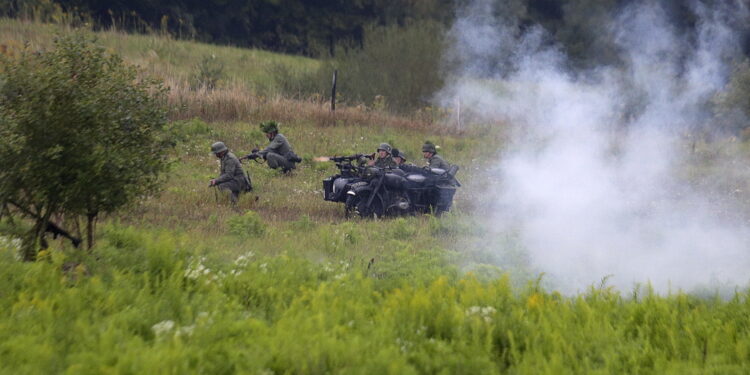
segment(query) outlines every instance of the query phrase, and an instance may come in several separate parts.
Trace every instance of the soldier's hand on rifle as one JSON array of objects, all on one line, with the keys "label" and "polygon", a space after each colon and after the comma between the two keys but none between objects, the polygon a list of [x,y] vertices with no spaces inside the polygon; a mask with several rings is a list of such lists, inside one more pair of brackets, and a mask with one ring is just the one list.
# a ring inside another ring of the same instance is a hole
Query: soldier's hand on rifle
[{"label": "soldier's hand on rifle", "polygon": [[217,185],[216,184],[216,179],[211,179],[209,183],[209,187]]}]

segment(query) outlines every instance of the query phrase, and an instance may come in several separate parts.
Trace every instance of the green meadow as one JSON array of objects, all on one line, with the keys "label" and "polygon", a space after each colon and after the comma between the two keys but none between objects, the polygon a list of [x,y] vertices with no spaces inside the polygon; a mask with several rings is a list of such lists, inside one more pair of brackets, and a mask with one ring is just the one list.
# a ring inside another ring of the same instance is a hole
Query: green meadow
[{"label": "green meadow", "polygon": [[[289,99],[277,90],[283,79],[273,72],[315,70],[319,62],[306,58],[182,41],[159,35],[129,35],[112,31],[95,33],[100,44],[169,84],[170,130],[175,141],[163,190],[99,222],[96,246],[90,251],[75,249],[59,238],[33,262],[19,262],[17,233],[26,223],[0,221],[0,374],[419,374],[750,374],[750,292],[740,288],[729,298],[683,293],[657,294],[646,286],[618,292],[602,282],[575,296],[559,294],[530,264],[521,245],[509,234],[496,239],[487,218],[485,187],[495,182],[484,177],[497,163],[498,151],[506,147],[507,129],[500,124],[454,129],[437,112],[398,116],[349,102],[332,114],[322,98]],[[343,206],[322,200],[322,179],[337,172],[332,163],[314,161],[314,157],[373,152],[380,142],[387,142],[407,153],[413,163],[422,165],[420,146],[426,139],[440,145],[445,159],[462,166],[453,212],[439,219],[430,215],[384,220],[345,219]],[[251,160],[244,163],[256,190],[241,197],[237,210],[207,182],[218,174],[218,160],[209,153],[211,143],[222,140],[239,156],[267,142],[257,123],[275,118],[303,161],[291,175],[283,175]],[[0,19],[0,42],[11,50],[26,44],[33,48],[48,48],[55,34],[71,31],[64,26]],[[716,172],[715,157],[722,153],[748,154],[748,145],[740,139],[693,144],[695,160],[688,160],[684,174],[687,179]],[[216,91],[190,90],[187,82],[204,56],[213,56],[224,64],[225,77]],[[748,186],[749,178],[717,184],[717,190]]]}]

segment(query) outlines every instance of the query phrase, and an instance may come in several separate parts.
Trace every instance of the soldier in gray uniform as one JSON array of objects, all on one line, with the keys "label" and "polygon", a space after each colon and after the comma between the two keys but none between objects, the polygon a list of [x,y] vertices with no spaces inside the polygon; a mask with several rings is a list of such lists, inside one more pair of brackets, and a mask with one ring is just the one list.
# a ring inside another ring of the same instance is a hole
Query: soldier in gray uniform
[{"label": "soldier in gray uniform", "polygon": [[210,180],[209,186],[215,186],[221,190],[231,192],[231,201],[233,205],[237,204],[238,198],[240,193],[252,190],[248,176],[244,173],[239,160],[234,154],[229,151],[226,145],[222,142],[215,142],[211,147],[211,151],[216,157],[220,159],[220,177]]},{"label": "soldier in gray uniform", "polygon": [[422,148],[423,156],[427,161],[427,165],[431,168],[439,168],[448,171],[452,166],[437,154],[437,149],[435,145],[430,141],[426,141]]},{"label": "soldier in gray uniform", "polygon": [[377,148],[376,153],[373,157],[373,159],[366,163],[369,165],[380,168],[396,168],[397,166],[391,155],[392,147],[387,143],[381,143],[379,147]]},{"label": "soldier in gray uniform", "polygon": [[[449,184],[439,185],[436,200],[436,207],[435,214],[439,216],[443,213],[449,211],[452,205],[452,201],[456,188],[456,182],[454,177],[453,179],[453,183]],[[447,172],[451,169],[451,165],[437,154],[437,148],[431,141],[426,141],[422,148],[423,155],[427,162],[427,168],[437,168],[442,169]]]},{"label": "soldier in gray uniform", "polygon": [[407,156],[403,152],[396,148],[393,148],[391,154],[394,161],[398,167],[405,166],[413,166],[413,164],[407,162]]},{"label": "soldier in gray uniform", "polygon": [[254,154],[263,158],[271,169],[281,169],[285,174],[296,168],[295,164],[302,161],[294,152],[290,144],[284,135],[280,134],[278,128],[278,124],[274,121],[268,121],[260,124],[261,132],[262,130],[271,143],[264,149],[242,157],[241,159],[249,159],[254,157]]}]

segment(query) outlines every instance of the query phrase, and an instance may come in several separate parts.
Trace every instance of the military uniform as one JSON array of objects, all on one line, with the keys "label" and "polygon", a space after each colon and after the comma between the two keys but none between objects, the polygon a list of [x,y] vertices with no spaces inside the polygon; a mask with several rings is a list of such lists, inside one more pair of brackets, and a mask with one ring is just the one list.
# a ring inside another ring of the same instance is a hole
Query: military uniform
[{"label": "military uniform", "polygon": [[220,160],[220,168],[221,174],[215,181],[216,186],[222,190],[231,191],[231,200],[233,204],[236,204],[240,193],[251,190],[251,186],[241,166],[239,159],[232,152],[226,152]]},{"label": "military uniform", "polygon": [[284,170],[288,170],[295,169],[295,163],[291,160],[296,158],[296,156],[293,152],[292,148],[285,136],[277,133],[271,140],[270,144],[265,149],[258,152],[267,162],[269,167],[273,169],[281,168]]},{"label": "military uniform", "polygon": [[397,157],[398,158],[402,159],[400,165],[397,161],[397,167],[401,168],[402,166],[413,167],[414,165],[406,161],[407,157],[405,153],[399,150],[400,149],[393,148],[392,151],[392,155],[395,162]]},{"label": "military uniform", "polygon": [[383,168],[397,168],[398,166],[391,156],[392,155],[387,155],[386,157],[382,158],[376,158],[373,165],[374,167]]},{"label": "military uniform", "polygon": [[440,156],[436,154],[434,154],[428,159],[427,160],[427,165],[431,168],[438,168],[447,171],[451,168],[451,165],[447,162]]},{"label": "military uniform", "polygon": [[[450,184],[437,185],[437,195],[435,198],[436,206],[435,215],[440,215],[444,212],[448,212],[452,206],[452,202],[456,189],[456,182],[454,178]],[[438,168],[447,171],[451,169],[451,165],[437,154],[437,147],[430,142],[426,142],[422,148],[422,152],[430,152],[432,155],[427,160],[427,166],[431,168]]]},{"label": "military uniform", "polygon": [[[386,151],[386,156],[381,158],[379,156],[372,160],[369,165],[374,167],[383,168],[397,168],[398,166],[391,155],[392,147],[387,143],[381,143],[375,152]],[[367,160],[366,156],[360,159],[360,164],[365,164]],[[376,153],[372,155],[377,155]]]}]

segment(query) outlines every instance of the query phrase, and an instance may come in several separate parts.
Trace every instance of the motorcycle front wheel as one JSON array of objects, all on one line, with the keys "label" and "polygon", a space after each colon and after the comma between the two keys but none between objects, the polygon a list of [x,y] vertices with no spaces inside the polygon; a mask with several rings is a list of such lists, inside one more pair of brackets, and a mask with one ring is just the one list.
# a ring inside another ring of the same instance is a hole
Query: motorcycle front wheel
[{"label": "motorcycle front wheel", "polygon": [[348,196],[345,207],[347,218],[356,214],[363,218],[378,218],[384,216],[384,207],[381,198],[376,195],[369,206],[367,206],[367,202],[369,198],[369,194],[360,194],[358,195],[352,195]]}]

